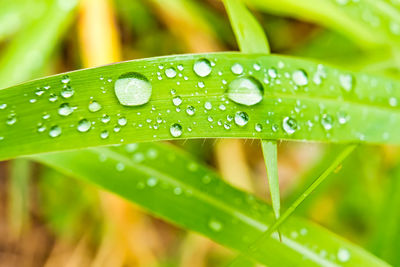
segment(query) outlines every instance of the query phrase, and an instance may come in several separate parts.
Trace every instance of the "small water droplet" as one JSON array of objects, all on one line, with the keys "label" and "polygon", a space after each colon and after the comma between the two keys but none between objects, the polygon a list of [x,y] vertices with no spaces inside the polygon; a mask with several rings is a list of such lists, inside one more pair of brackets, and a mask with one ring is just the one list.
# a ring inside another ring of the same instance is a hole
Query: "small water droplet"
[{"label": "small water droplet", "polygon": [[50,102],[54,102],[57,101],[58,97],[58,96],[52,93],[49,95],[49,100]]},{"label": "small water droplet", "polygon": [[341,74],[339,77],[339,81],[341,86],[346,92],[350,92],[354,87],[355,85],[355,81],[354,77],[350,74]]},{"label": "small water droplet", "polygon": [[146,184],[150,187],[155,187],[158,183],[158,179],[154,177],[150,177],[149,179],[148,177]]},{"label": "small water droplet", "polygon": [[237,125],[241,127],[245,126],[248,122],[249,121],[249,117],[247,113],[246,112],[238,111],[235,115],[234,120]]},{"label": "small water droplet", "polygon": [[209,60],[205,58],[201,58],[194,63],[193,68],[194,72],[199,76],[201,77],[205,77],[209,75],[211,73],[212,69],[212,68],[211,64]]},{"label": "small water droplet", "polygon": [[64,75],[61,80],[62,83],[64,84],[68,84],[70,81],[70,79],[68,75]]},{"label": "small water droplet", "polygon": [[67,85],[65,86],[64,86],[61,92],[61,95],[62,97],[67,99],[68,98],[72,97],[74,94],[74,89],[71,87]]},{"label": "small water droplet", "polygon": [[340,248],[338,251],[337,256],[339,261],[341,262],[345,262],[349,261],[351,256],[350,252],[346,249],[344,248]]},{"label": "small water droplet", "polygon": [[124,171],[125,167],[125,166],[122,162],[118,162],[116,165],[116,170],[120,172]]},{"label": "small water droplet", "polygon": [[294,133],[297,129],[297,121],[294,119],[290,117],[286,117],[283,119],[282,126],[283,128],[286,133],[290,135]]},{"label": "small water droplet", "polygon": [[127,120],[126,117],[122,117],[118,119],[118,124],[121,126],[125,126],[127,124]]},{"label": "small water droplet", "polygon": [[17,121],[17,119],[15,115],[15,114],[11,114],[10,117],[9,115],[6,121],[6,124],[12,126],[10,125],[14,125]]},{"label": "small water droplet", "polygon": [[239,75],[243,73],[243,66],[241,64],[237,63],[236,63],[231,66],[231,70],[233,74]]},{"label": "small water droplet", "polygon": [[323,114],[321,119],[321,123],[324,129],[327,130],[327,131],[332,129],[333,127],[334,120],[332,116],[328,114]]},{"label": "small water droplet", "polygon": [[182,126],[180,124],[176,123],[172,125],[171,124],[170,131],[171,135],[174,137],[179,137],[181,136],[183,131],[182,130]]},{"label": "small water droplet", "polygon": [[339,124],[343,124],[342,125],[347,123],[348,122],[350,118],[348,114],[347,113],[343,111],[339,111],[337,114]]},{"label": "small water droplet", "polygon": [[182,98],[180,96],[176,96],[174,97],[173,97],[172,101],[175,106],[177,106],[181,105],[182,101]]},{"label": "small water droplet", "polygon": [[91,101],[88,106],[89,111],[92,112],[96,112],[100,110],[101,110],[102,106],[96,101]]},{"label": "small water droplet", "polygon": [[3,103],[4,104],[0,104],[0,110],[3,110],[7,108],[7,104]]},{"label": "small water droplet", "polygon": [[143,75],[139,73],[133,72],[129,72],[131,73],[126,73],[120,76],[115,83],[114,87],[116,95],[120,103],[125,106],[134,106],[143,105],[149,102],[152,92],[152,86],[148,79]]},{"label": "small water droplet", "polygon": [[209,101],[205,102],[204,107],[206,110],[211,110],[212,109],[212,105],[211,102],[207,102]]},{"label": "small water droplet", "polygon": [[293,82],[298,86],[304,86],[308,84],[308,76],[306,72],[304,70],[300,69],[295,71],[294,71],[292,75]]},{"label": "small water droplet", "polygon": [[210,228],[211,229],[216,232],[220,232],[223,228],[223,227],[222,223],[218,220],[214,218],[213,218],[209,220],[208,225]]},{"label": "small water droplet", "polygon": [[52,126],[49,131],[49,136],[53,138],[60,136],[62,132],[61,128],[59,126],[55,125],[56,126]]},{"label": "small water droplet", "polygon": [[73,108],[68,105],[70,104],[66,103],[62,103],[64,104],[61,104],[58,110],[58,114],[62,116],[68,116],[73,112]]},{"label": "small water droplet", "polygon": [[176,72],[175,68],[171,67],[170,67],[165,70],[165,74],[168,78],[172,78],[176,77],[177,72]]},{"label": "small water droplet", "polygon": [[188,106],[186,110],[186,112],[189,116],[193,116],[195,113],[195,108],[192,106]]},{"label": "small water droplet", "polygon": [[269,77],[272,79],[278,78],[277,77],[277,70],[274,68],[269,68],[267,72]]},{"label": "small water droplet", "polygon": [[100,134],[101,139],[107,139],[109,136],[109,132],[107,130],[103,130]]},{"label": "small water droplet", "polygon": [[256,123],[258,124],[255,124],[255,129],[257,132],[261,132],[263,128],[261,124],[260,123]]},{"label": "small water droplet", "polygon": [[106,114],[104,114],[101,119],[102,122],[106,124],[107,123],[109,122],[111,118],[109,118],[111,117]]},{"label": "small water droplet", "polygon": [[91,123],[90,121],[86,119],[83,119],[78,122],[77,130],[80,132],[85,132],[89,131],[91,127]]},{"label": "small water droplet", "polygon": [[244,77],[238,78],[232,81],[228,86],[227,95],[229,99],[236,103],[248,106],[254,105],[262,101],[263,97],[264,90],[262,84],[258,80],[253,77],[249,76],[250,77]]}]

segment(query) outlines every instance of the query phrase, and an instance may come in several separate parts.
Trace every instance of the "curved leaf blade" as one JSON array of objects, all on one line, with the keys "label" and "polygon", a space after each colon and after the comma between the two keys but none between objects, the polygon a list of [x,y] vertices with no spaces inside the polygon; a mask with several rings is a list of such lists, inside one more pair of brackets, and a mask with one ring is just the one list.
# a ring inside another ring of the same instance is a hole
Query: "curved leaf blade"
[{"label": "curved leaf blade", "polygon": [[[177,123],[182,126],[182,135],[178,138],[228,137],[343,142],[400,143],[400,115],[397,102],[400,97],[400,82],[367,74],[344,71],[305,60],[283,56],[231,53],[184,55],[138,60],[57,75],[0,90],[0,159],[4,159],[37,153],[143,141],[174,139],[170,132],[171,125]],[[141,106],[129,107],[120,105],[114,92],[114,83],[120,75],[134,71],[145,75],[151,82],[154,91],[149,103]],[[226,97],[227,85],[239,76],[232,73],[231,68],[235,63],[240,63],[244,70],[242,77],[250,75],[258,80],[264,87],[263,101],[253,106],[237,105]],[[202,78],[197,76],[193,70],[193,63],[204,57],[215,63],[209,76]],[[71,98],[65,99],[60,96],[63,85],[62,80],[66,74],[75,93]],[[167,78],[160,66],[165,67],[182,65],[183,69],[175,78]],[[234,116],[238,111],[247,112],[250,121],[243,127],[235,124]],[[77,108],[68,116],[59,116],[58,111],[63,102]],[[84,118],[93,124],[88,132],[82,133],[77,130],[77,123]],[[53,138],[49,137],[49,129],[56,125],[63,131],[60,136]],[[90,112],[87,106],[95,100],[102,106],[100,111]],[[306,76],[307,84],[303,86],[295,85],[295,77],[300,71],[303,83]],[[189,116],[186,112],[187,106],[193,106],[196,110],[194,116]],[[181,97],[183,103],[176,107],[172,99],[177,96]],[[119,127],[118,123],[119,118],[126,118],[127,125]],[[111,117],[111,123],[102,123],[103,114]],[[103,131],[108,131],[109,135],[105,140],[100,137]],[[46,131],[38,132],[38,127],[44,126]],[[53,96],[58,97],[55,102],[48,101]],[[254,130],[259,123],[262,131]],[[37,96],[37,90],[43,91],[43,95]],[[253,67],[260,66],[258,71]]]}]

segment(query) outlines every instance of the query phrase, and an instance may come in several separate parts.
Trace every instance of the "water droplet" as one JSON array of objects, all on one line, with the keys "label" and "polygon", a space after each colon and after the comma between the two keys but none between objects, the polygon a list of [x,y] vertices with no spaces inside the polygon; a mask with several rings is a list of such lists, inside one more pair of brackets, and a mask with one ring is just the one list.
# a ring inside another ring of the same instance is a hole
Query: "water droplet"
[{"label": "water droplet", "polygon": [[267,72],[269,77],[273,79],[275,79],[277,76],[277,70],[274,68],[269,68]]},{"label": "water droplet", "polygon": [[254,70],[259,71],[261,68],[260,64],[256,63],[254,63],[253,66]]},{"label": "water droplet", "polygon": [[118,124],[121,126],[125,126],[127,123],[127,119],[124,117],[122,117],[118,119]]},{"label": "water droplet", "polygon": [[61,128],[59,126],[55,125],[56,126],[52,126],[49,131],[49,136],[53,138],[60,136],[62,132]]},{"label": "water droplet", "polygon": [[154,177],[151,177],[147,179],[147,182],[146,182],[149,187],[153,187],[157,185],[158,183],[158,179]]},{"label": "water droplet", "polygon": [[337,114],[339,124],[343,124],[342,125],[347,123],[348,122],[350,118],[348,114],[347,113],[343,111],[339,111]]},{"label": "water droplet", "polygon": [[78,122],[77,130],[80,132],[85,132],[89,131],[91,127],[91,123],[87,119],[83,119]]},{"label": "water droplet", "polygon": [[328,114],[323,114],[321,119],[321,123],[324,129],[327,130],[331,130],[333,127],[334,120],[332,116]]},{"label": "water droplet", "polygon": [[68,86],[64,86],[61,92],[61,95],[62,97],[67,99],[68,98],[72,97],[74,94],[74,89],[72,87]]},{"label": "water droplet", "polygon": [[194,72],[199,76],[201,77],[205,77],[209,75],[211,73],[212,69],[212,68],[211,64],[209,60],[205,58],[201,58],[194,63],[193,68]]},{"label": "water droplet", "polygon": [[182,101],[182,98],[180,96],[176,96],[174,97],[173,97],[172,101],[175,106],[177,106],[181,105]]},{"label": "water droplet", "polygon": [[45,91],[43,89],[39,88],[37,88],[35,92],[36,95],[38,96],[42,96],[43,95]]},{"label": "water droplet", "polygon": [[236,112],[234,119],[235,123],[239,126],[243,127],[244,126],[248,123],[249,119],[249,117],[247,113],[245,112],[240,111]]},{"label": "water droplet", "polygon": [[345,262],[349,261],[351,256],[350,252],[346,249],[344,248],[340,248],[338,251],[337,256],[339,261],[341,262]]},{"label": "water droplet", "polygon": [[176,77],[177,72],[176,72],[175,68],[171,67],[170,67],[165,70],[165,74],[168,78],[172,78]]},{"label": "water droplet", "polygon": [[393,97],[392,97],[390,98],[389,99],[389,105],[393,107],[397,106],[398,105],[398,101],[397,98]]},{"label": "water droplet", "polygon": [[109,136],[109,132],[107,130],[103,130],[100,134],[101,139],[107,139]]},{"label": "water droplet", "polygon": [[58,97],[58,96],[52,93],[49,95],[49,100],[50,102],[54,102],[57,101]]},{"label": "water droplet", "polygon": [[152,85],[146,77],[139,73],[133,72],[129,72],[131,73],[126,73],[120,76],[115,83],[114,87],[116,96],[121,104],[127,106],[136,106],[146,104],[150,99],[152,92]]},{"label": "water droplet", "polygon": [[2,103],[4,104],[0,104],[0,110],[2,110],[6,109],[7,105],[8,104]]},{"label": "water droplet", "polygon": [[174,137],[180,137],[182,134],[182,126],[180,124],[176,123],[172,125],[171,124],[170,131],[171,135]]},{"label": "water droplet", "polygon": [[68,105],[70,104],[66,103],[62,103],[64,104],[61,104],[58,110],[58,114],[62,116],[68,116],[73,112],[73,108]]},{"label": "water droplet", "polygon": [[258,80],[253,77],[249,76],[250,77],[244,77],[238,78],[232,81],[228,86],[227,95],[229,99],[236,103],[248,106],[254,105],[260,102],[263,98],[263,94],[264,90],[262,84]]},{"label": "water droplet", "polygon": [[294,133],[297,129],[297,121],[294,119],[290,117],[286,117],[283,119],[282,126],[283,128],[286,133],[290,135]]},{"label": "water droplet", "polygon": [[120,172],[121,172],[125,169],[125,165],[121,162],[118,162],[116,165],[116,170]]},{"label": "water droplet", "polygon": [[37,129],[38,132],[41,133],[45,131],[46,129],[46,127],[41,123],[39,123]]},{"label": "water droplet", "polygon": [[236,63],[232,65],[231,68],[232,73],[233,73],[237,75],[239,75],[243,73],[243,66],[241,65],[242,64]]},{"label": "water droplet", "polygon": [[294,71],[292,75],[293,82],[298,86],[304,86],[308,84],[308,76],[306,72],[304,70],[300,69],[295,71]]},{"label": "water droplet", "polygon": [[354,87],[355,85],[355,81],[354,77],[350,74],[341,74],[339,77],[339,81],[341,86],[346,92],[350,92]]},{"label": "water droplet", "polygon": [[96,101],[91,101],[88,106],[89,111],[93,112],[97,112],[97,111],[101,110],[102,106]]},{"label": "water droplet", "polygon": [[13,125],[17,122],[17,118],[16,118],[15,114],[11,114],[10,117],[9,115],[6,121],[6,124],[9,125]]},{"label": "water droplet", "polygon": [[320,63],[317,67],[317,71],[315,73],[313,77],[313,82],[317,85],[321,85],[322,82],[327,76],[324,66],[321,64]]},{"label": "water droplet", "polygon": [[212,108],[212,104],[211,103],[207,101],[206,103],[205,101],[204,108],[207,110],[211,110]]},{"label": "water droplet", "polygon": [[261,124],[259,123],[258,122],[255,126],[255,130],[258,132],[261,132],[263,128]]},{"label": "water droplet", "polygon": [[186,112],[189,116],[193,116],[195,113],[195,108],[192,106],[188,106],[186,110]]},{"label": "water droplet", "polygon": [[64,75],[61,80],[62,83],[64,84],[68,84],[70,81],[70,79],[68,75]]},{"label": "water droplet", "polygon": [[109,116],[106,114],[104,114],[101,119],[102,122],[106,124],[107,123],[110,121],[110,116]]},{"label": "water droplet", "polygon": [[216,232],[220,232],[222,230],[223,226],[221,222],[220,221],[213,218],[209,220],[208,225],[210,228],[211,229]]}]

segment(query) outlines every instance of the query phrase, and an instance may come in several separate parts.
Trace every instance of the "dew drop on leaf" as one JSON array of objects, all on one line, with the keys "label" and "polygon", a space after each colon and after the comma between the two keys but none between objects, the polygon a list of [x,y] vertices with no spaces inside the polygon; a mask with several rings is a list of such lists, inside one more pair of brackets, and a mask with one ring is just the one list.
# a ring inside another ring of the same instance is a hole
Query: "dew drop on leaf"
[{"label": "dew drop on leaf", "polygon": [[216,232],[220,232],[223,228],[223,226],[221,222],[213,218],[209,220],[208,225],[210,229]]},{"label": "dew drop on leaf", "polygon": [[71,87],[67,85],[65,85],[62,90],[61,93],[61,95],[62,97],[67,99],[68,98],[72,97],[74,94],[74,89]]},{"label": "dew drop on leaf", "polygon": [[294,71],[292,75],[293,82],[298,86],[304,86],[308,84],[308,76],[306,72],[304,70],[300,69],[295,71]]},{"label": "dew drop on leaf", "polygon": [[96,101],[91,101],[88,106],[89,111],[92,112],[96,112],[100,110],[101,110],[102,106]]},{"label": "dew drop on leaf", "polygon": [[150,99],[152,92],[152,86],[148,79],[143,75],[139,73],[134,72],[130,72],[122,75],[116,80],[114,87],[115,93],[121,105],[128,106],[137,106],[146,104]]},{"label": "dew drop on leaf", "polygon": [[327,130],[327,131],[332,129],[333,127],[334,120],[332,116],[328,114],[323,114],[321,119],[321,123],[324,129]]},{"label": "dew drop on leaf", "polygon": [[210,62],[209,60],[205,58],[201,58],[194,63],[193,68],[194,72],[200,77],[204,77],[208,76],[211,72],[212,71],[212,67]]},{"label": "dew drop on leaf", "polygon": [[350,74],[342,74],[340,75],[339,76],[339,81],[341,86],[346,92],[350,92],[354,87],[355,85],[355,81],[354,77]]},{"label": "dew drop on leaf", "polygon": [[249,117],[247,113],[242,111],[237,111],[235,115],[234,120],[237,125],[241,127],[245,126],[248,122],[249,121]]},{"label": "dew drop on leaf", "polygon": [[188,106],[186,110],[186,112],[189,116],[193,116],[195,113],[195,108],[192,106]]},{"label": "dew drop on leaf", "polygon": [[170,134],[174,137],[180,137],[182,134],[182,126],[180,124],[176,123],[170,126]]},{"label": "dew drop on leaf", "polygon": [[168,78],[172,78],[176,77],[177,72],[176,72],[175,68],[171,67],[170,67],[165,70],[165,74]]},{"label": "dew drop on leaf", "polygon": [[127,120],[126,117],[122,117],[118,119],[118,125],[123,126],[125,126],[127,124]]},{"label": "dew drop on leaf", "polygon": [[290,135],[294,133],[297,129],[297,121],[294,119],[290,117],[286,117],[283,119],[282,126],[283,128],[286,133]]},{"label": "dew drop on leaf", "polygon": [[240,63],[236,63],[231,66],[231,70],[233,74],[239,75],[243,73],[243,67]]},{"label": "dew drop on leaf", "polygon": [[262,101],[263,97],[264,90],[262,84],[258,80],[253,77],[249,76],[250,77],[244,77],[238,78],[234,80],[228,85],[227,96],[229,99],[236,103],[248,106],[254,105]]},{"label": "dew drop on leaf", "polygon": [[62,116],[68,116],[73,112],[73,108],[67,103],[62,103],[64,104],[61,104],[58,110],[58,114]]},{"label": "dew drop on leaf", "polygon": [[60,136],[62,132],[61,128],[59,126],[55,125],[56,126],[52,126],[49,131],[49,136],[53,138]]},{"label": "dew drop on leaf", "polygon": [[87,119],[83,119],[78,122],[77,130],[80,132],[85,132],[89,131],[89,130],[91,127],[91,123]]},{"label": "dew drop on leaf", "polygon": [[345,262],[349,261],[351,256],[350,252],[346,249],[344,248],[340,248],[338,251],[337,256],[339,261],[341,262]]},{"label": "dew drop on leaf", "polygon": [[107,130],[103,130],[100,134],[101,139],[107,139],[109,136],[109,132]]},{"label": "dew drop on leaf", "polygon": [[182,98],[180,96],[176,96],[174,97],[173,97],[172,101],[175,106],[177,106],[181,105],[182,101]]}]

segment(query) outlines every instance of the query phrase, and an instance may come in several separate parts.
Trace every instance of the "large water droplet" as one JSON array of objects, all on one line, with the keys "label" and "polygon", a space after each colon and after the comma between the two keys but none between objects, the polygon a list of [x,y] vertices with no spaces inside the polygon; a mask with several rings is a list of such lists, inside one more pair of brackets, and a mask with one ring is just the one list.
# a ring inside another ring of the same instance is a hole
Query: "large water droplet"
[{"label": "large water droplet", "polygon": [[246,125],[248,123],[249,119],[249,117],[247,113],[245,112],[239,111],[237,112],[236,112],[234,120],[237,125],[242,127]]},{"label": "large water droplet", "polygon": [[91,127],[91,123],[90,121],[86,119],[83,119],[78,122],[77,130],[80,132],[85,132],[89,131],[89,130]]},{"label": "large water droplet", "polygon": [[121,104],[127,106],[136,106],[146,104],[150,99],[152,92],[152,86],[148,79],[143,75],[139,73],[133,72],[129,72],[131,73],[126,73],[120,76],[115,83],[114,87],[116,96]]},{"label": "large water droplet", "polygon": [[193,68],[194,72],[199,76],[201,77],[205,77],[209,75],[211,73],[212,69],[212,68],[211,64],[209,60],[205,58],[201,58],[194,63]]},{"label": "large water droplet", "polygon": [[260,102],[263,98],[264,90],[262,84],[258,80],[253,77],[249,76],[250,77],[244,77],[238,78],[232,81],[228,86],[227,95],[229,99],[236,103],[248,106],[254,105]]},{"label": "large water droplet", "polygon": [[182,101],[182,98],[180,96],[176,96],[174,97],[173,97],[172,101],[175,106],[177,106],[181,105]]},{"label": "large water droplet", "polygon": [[290,135],[294,133],[297,129],[297,121],[294,119],[290,117],[286,117],[283,119],[282,126],[283,128],[286,133]]},{"label": "large water droplet", "polygon": [[300,69],[295,71],[294,71],[292,75],[293,82],[298,86],[304,86],[308,84],[308,76],[306,72],[304,70]]},{"label": "large water droplet", "polygon": [[180,124],[176,123],[172,125],[171,124],[170,131],[171,135],[174,137],[180,137],[182,134],[182,126]]}]

